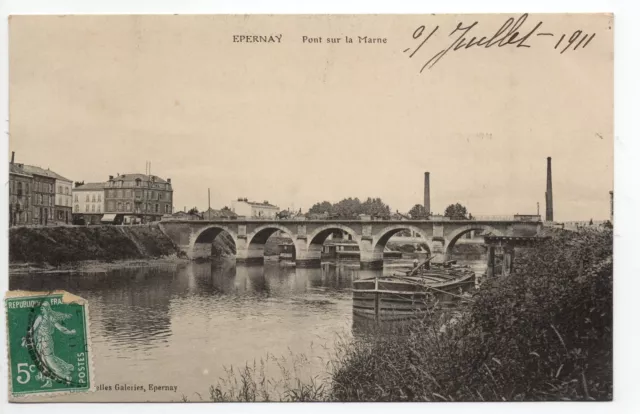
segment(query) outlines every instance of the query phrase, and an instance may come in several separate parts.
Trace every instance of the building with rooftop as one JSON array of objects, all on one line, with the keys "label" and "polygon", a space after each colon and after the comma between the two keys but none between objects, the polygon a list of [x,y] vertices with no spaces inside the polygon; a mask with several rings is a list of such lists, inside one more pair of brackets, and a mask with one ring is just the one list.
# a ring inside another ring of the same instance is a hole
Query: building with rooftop
[{"label": "building with rooftop", "polygon": [[11,226],[32,224],[31,192],[33,183],[33,176],[23,170],[22,165],[10,163],[9,176],[9,225]]},{"label": "building with rooftop", "polygon": [[105,210],[105,183],[91,183],[77,182],[75,186],[72,190],[73,206],[73,221],[75,224],[96,225],[101,224],[101,220]]},{"label": "building with rooftop", "polygon": [[239,198],[231,202],[231,210],[239,216],[250,218],[255,218],[274,219],[280,210],[277,206],[271,204],[266,200],[262,203],[250,201],[246,198]]},{"label": "building with rooftop", "polygon": [[104,215],[102,219],[103,223],[119,222],[122,218],[123,223],[146,223],[160,220],[164,214],[173,214],[173,190],[170,177],[166,180],[154,175],[132,173],[113,176],[109,176],[109,180],[104,185],[105,196]]},{"label": "building with rooftop", "polygon": [[57,174],[50,170],[36,166],[24,164],[18,164],[24,172],[33,176],[33,182],[31,192],[31,201],[32,215],[31,224],[40,225],[52,225],[56,224],[54,217],[55,207],[55,186]]},{"label": "building with rooftop", "polygon": [[69,179],[62,176],[52,171],[55,177],[54,223],[59,224],[72,224],[72,207],[73,203],[72,194],[73,182]]}]

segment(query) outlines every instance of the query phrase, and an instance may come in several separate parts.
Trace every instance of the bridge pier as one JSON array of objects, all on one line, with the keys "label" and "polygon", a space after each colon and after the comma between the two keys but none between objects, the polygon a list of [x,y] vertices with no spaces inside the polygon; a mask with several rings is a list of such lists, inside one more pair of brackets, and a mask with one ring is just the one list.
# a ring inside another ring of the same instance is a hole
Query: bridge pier
[{"label": "bridge pier", "polygon": [[371,237],[363,236],[361,240],[360,247],[360,269],[366,269],[371,270],[382,269],[383,267],[384,247],[376,249],[374,245]]},{"label": "bridge pier", "polygon": [[431,251],[432,256],[435,256],[432,260],[433,263],[442,263],[449,259],[446,254],[447,248],[444,238],[434,237],[430,246],[429,247]]},{"label": "bridge pier", "polygon": [[254,265],[262,265],[264,262],[264,244],[256,243],[248,243],[245,237],[239,236],[236,245],[236,263]]},{"label": "bridge pier", "polygon": [[298,236],[294,242],[296,251],[296,267],[303,268],[321,268],[321,257],[322,245],[314,245],[316,244],[307,245],[307,240],[306,236]]}]

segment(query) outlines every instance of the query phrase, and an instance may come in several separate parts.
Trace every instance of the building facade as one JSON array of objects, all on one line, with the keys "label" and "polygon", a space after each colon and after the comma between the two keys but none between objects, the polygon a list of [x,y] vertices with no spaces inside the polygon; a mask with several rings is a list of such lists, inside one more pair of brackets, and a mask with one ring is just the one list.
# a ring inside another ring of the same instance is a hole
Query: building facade
[{"label": "building facade", "polygon": [[54,173],[56,177],[55,180],[55,200],[54,221],[58,224],[72,224],[72,207],[73,203],[72,192],[72,181],[56,173]]},{"label": "building facade", "polygon": [[121,221],[135,223],[146,223],[160,220],[164,214],[173,214],[173,191],[170,177],[166,180],[154,175],[134,174],[111,176],[105,184],[105,215],[102,222],[116,222]]},{"label": "building facade", "polygon": [[239,216],[251,218],[255,218],[274,219],[280,210],[277,206],[271,204],[266,200],[262,203],[248,201],[247,198],[239,198],[231,203],[231,210]]},{"label": "building facade", "polygon": [[77,183],[72,191],[73,207],[73,222],[76,224],[95,225],[100,224],[103,215],[105,211],[105,183]]},{"label": "building facade", "polygon": [[32,224],[32,218],[31,191],[33,187],[33,176],[25,172],[20,164],[11,163],[9,173],[9,212],[10,226],[25,225]]},{"label": "building facade", "polygon": [[18,164],[21,165],[24,172],[33,176],[33,181],[31,193],[31,197],[32,215],[31,224],[40,225],[55,225],[54,217],[55,205],[55,186],[56,174],[49,170],[37,166]]}]

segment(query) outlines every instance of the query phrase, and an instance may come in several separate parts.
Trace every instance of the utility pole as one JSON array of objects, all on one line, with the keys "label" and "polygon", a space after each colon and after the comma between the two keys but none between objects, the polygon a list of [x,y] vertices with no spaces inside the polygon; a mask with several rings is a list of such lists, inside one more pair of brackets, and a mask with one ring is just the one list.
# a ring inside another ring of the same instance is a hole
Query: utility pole
[{"label": "utility pole", "polygon": [[211,208],[210,203],[210,188],[208,188],[208,209],[207,211],[209,212]]},{"label": "utility pole", "polygon": [[537,213],[538,217],[540,215],[539,202],[537,202]]}]

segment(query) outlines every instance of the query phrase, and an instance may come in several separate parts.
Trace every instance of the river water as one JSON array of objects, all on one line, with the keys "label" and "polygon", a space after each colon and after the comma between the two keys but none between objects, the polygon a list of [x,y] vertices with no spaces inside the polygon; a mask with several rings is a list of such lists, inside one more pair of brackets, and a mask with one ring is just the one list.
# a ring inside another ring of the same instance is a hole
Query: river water
[{"label": "river water", "polygon": [[[90,307],[90,324],[95,382],[101,389],[92,394],[74,394],[55,398],[76,401],[181,401],[184,397],[190,401],[209,400],[209,387],[226,378],[225,367],[239,367],[267,360],[267,356],[287,359],[282,365],[304,377],[327,375],[326,363],[340,340],[350,338],[354,330],[363,329],[352,318],[351,284],[353,280],[378,274],[389,274],[409,266],[410,260],[386,261],[384,271],[360,271],[358,261],[325,262],[320,269],[299,268],[275,261],[267,261],[264,266],[237,266],[233,260],[219,260],[208,263],[182,263],[119,268],[100,273],[77,273],[15,274],[10,276],[10,288],[36,291],[62,289],[87,299]],[[283,376],[278,364],[271,360],[266,366],[268,376],[279,378]],[[149,385],[178,386],[175,391],[153,391]],[[144,390],[115,390],[120,387],[140,385]],[[476,271],[482,272],[482,262],[470,262]],[[302,355],[305,363],[295,363]]]}]

